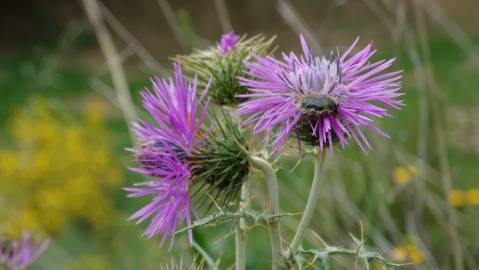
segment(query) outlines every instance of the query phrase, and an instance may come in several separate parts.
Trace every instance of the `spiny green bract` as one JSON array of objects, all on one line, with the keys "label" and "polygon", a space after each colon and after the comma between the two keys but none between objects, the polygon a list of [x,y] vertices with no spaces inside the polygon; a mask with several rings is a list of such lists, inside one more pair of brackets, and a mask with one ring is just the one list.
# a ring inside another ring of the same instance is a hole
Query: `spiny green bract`
[{"label": "spiny green bract", "polygon": [[197,74],[200,87],[204,87],[211,78],[211,85],[208,92],[211,97],[219,104],[224,105],[233,105],[242,101],[237,98],[237,94],[242,94],[247,92],[247,88],[239,84],[238,77],[246,76],[244,64],[245,61],[250,61],[252,57],[251,52],[262,56],[266,55],[272,51],[272,44],[275,37],[268,39],[261,35],[257,35],[248,38],[244,34],[232,50],[222,55],[218,45],[204,50],[195,49],[190,55],[178,55],[172,59],[181,64],[186,72],[193,76]]},{"label": "spiny green bract", "polygon": [[[193,198],[198,197],[202,200],[199,204],[212,200],[219,205],[223,206],[227,204],[237,196],[250,171],[250,165],[246,145],[237,128],[227,115],[220,120],[216,119],[217,127],[210,135],[212,138],[201,145],[196,147],[188,159],[190,169],[192,174],[193,188]],[[212,197],[203,196],[206,191]],[[195,196],[196,194],[202,196]]]}]

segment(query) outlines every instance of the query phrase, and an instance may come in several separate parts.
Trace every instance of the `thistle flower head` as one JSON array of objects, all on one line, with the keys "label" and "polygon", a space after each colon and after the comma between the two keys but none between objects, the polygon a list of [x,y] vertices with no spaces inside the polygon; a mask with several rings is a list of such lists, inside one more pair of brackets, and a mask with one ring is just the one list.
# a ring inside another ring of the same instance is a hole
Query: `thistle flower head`
[{"label": "thistle flower head", "polygon": [[321,151],[337,142],[344,148],[348,143],[348,139],[352,138],[364,152],[371,146],[360,128],[367,127],[383,135],[388,136],[377,127],[372,118],[390,116],[385,107],[398,109],[404,104],[398,99],[402,94],[400,90],[400,71],[385,72],[393,64],[394,59],[371,62],[370,59],[375,52],[370,44],[355,54],[352,52],[357,43],[358,39],[341,55],[337,52],[332,52],[330,58],[313,56],[303,36],[300,37],[303,53],[300,57],[292,53],[283,55],[281,60],[270,57],[254,55],[254,62],[246,62],[247,76],[240,79],[242,85],[250,89],[249,93],[239,95],[240,98],[253,98],[241,104],[238,109],[240,114],[249,115],[242,125],[253,125],[253,133],[266,132],[266,138],[273,136],[272,146],[276,154],[292,133],[296,134],[299,140],[311,145],[319,147]]},{"label": "thistle flower head", "polygon": [[176,64],[174,66],[175,75],[174,79],[170,78],[168,80],[157,78],[152,78],[153,91],[144,90],[141,94],[143,101],[143,106],[149,113],[157,125],[155,126],[148,122],[139,122],[135,124],[135,131],[138,138],[147,145],[153,143],[157,145],[159,137],[164,145],[175,145],[184,151],[189,152],[191,148],[201,143],[204,138],[205,132],[203,123],[206,115],[209,101],[206,101],[206,106],[202,106],[208,87],[200,94],[197,93],[197,82],[195,78],[192,83],[188,83],[184,77],[180,65]]},{"label": "thistle flower head", "polygon": [[4,238],[0,237],[0,263],[4,265],[8,270],[17,270],[24,269],[33,263],[47,248],[49,243],[48,239],[43,241],[39,238],[33,238],[30,233],[24,232],[21,239],[12,239]]},{"label": "thistle flower head", "polygon": [[[196,81],[190,84],[185,81],[180,66],[175,64],[175,78],[167,80],[156,78],[152,79],[153,91],[145,90],[141,94],[143,98],[143,105],[155,121],[156,125],[143,121],[135,124],[135,131],[140,143],[139,147],[133,150],[141,167],[132,170],[156,178],[156,181],[149,181],[137,184],[136,187],[124,189],[130,193],[128,197],[138,197],[153,196],[154,198],[151,202],[131,216],[129,220],[136,219],[140,223],[151,217],[151,221],[143,235],[150,238],[158,234],[163,235],[162,244],[168,236],[172,236],[172,244],[177,225],[186,221],[189,226],[191,222],[191,216],[195,211],[191,204],[191,200],[189,196],[189,181],[191,173],[184,159],[187,154],[191,153],[192,149],[202,143],[207,132],[204,128],[203,123],[207,110],[207,103],[202,107],[202,103],[206,90],[197,97]],[[192,241],[191,230],[188,237]]]},{"label": "thistle flower head", "polygon": [[198,82],[200,86],[205,86],[211,80],[211,85],[208,94],[218,103],[222,105],[232,105],[238,103],[237,94],[247,93],[247,89],[239,83],[238,76],[246,76],[244,73],[245,70],[244,61],[251,60],[251,51],[258,55],[266,55],[271,49],[274,38],[268,40],[264,37],[260,35],[249,37],[244,36],[240,37],[234,33],[231,32],[223,35],[218,46],[211,47],[204,50],[194,50],[192,54],[188,55],[180,55],[173,58],[174,61],[180,63],[188,74],[192,75],[194,74],[198,76]]},{"label": "thistle flower head", "polygon": [[[215,124],[216,128],[210,133],[207,141],[199,147],[197,147],[189,157],[189,162],[192,173],[192,180],[194,184],[198,183],[195,188],[195,193],[200,194],[208,191],[217,205],[224,206],[238,195],[241,188],[249,173],[250,165],[248,158],[246,145],[237,128],[228,115],[223,113],[221,119],[215,117]],[[207,199],[203,197],[202,200]]]},{"label": "thistle flower head", "polygon": [[[217,136],[218,132],[207,126],[206,119],[209,102],[204,99],[209,86],[201,93],[197,95],[197,84],[195,78],[191,84],[186,82],[179,65],[175,65],[175,79],[164,80],[158,78],[152,79],[153,91],[145,90],[142,93],[144,107],[154,120],[154,124],[146,121],[135,123],[135,129],[139,142],[139,146],[132,150],[135,155],[140,167],[132,170],[153,178],[155,180],[139,183],[134,187],[124,189],[129,193],[128,197],[153,197],[152,201],[130,217],[140,223],[150,218],[151,220],[143,235],[150,238],[156,235],[162,235],[161,244],[170,236],[172,245],[178,225],[185,223],[189,226],[192,222],[192,216],[198,216],[197,209],[201,202],[209,198],[203,193],[215,191],[214,198],[220,198],[225,203],[234,198],[237,192],[236,183],[242,183],[246,175],[238,167],[238,162],[233,160],[234,173],[230,166],[232,162],[229,155],[236,157],[241,154],[233,149],[231,145]],[[189,240],[192,244],[192,231],[188,230]]]},{"label": "thistle flower head", "polygon": [[234,49],[236,45],[240,38],[238,35],[237,35],[232,31],[228,33],[222,35],[219,46],[219,51],[223,54],[225,54],[229,52]]}]

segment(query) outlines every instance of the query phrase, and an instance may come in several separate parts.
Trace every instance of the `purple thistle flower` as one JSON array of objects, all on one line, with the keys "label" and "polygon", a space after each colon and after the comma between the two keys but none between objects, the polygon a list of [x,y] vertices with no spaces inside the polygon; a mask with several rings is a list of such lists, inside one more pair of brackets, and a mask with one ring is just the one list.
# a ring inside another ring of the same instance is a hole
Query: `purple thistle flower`
[{"label": "purple thistle flower", "polygon": [[338,142],[344,148],[348,143],[348,139],[352,138],[365,153],[365,145],[371,150],[370,144],[360,128],[365,126],[388,138],[373,122],[374,117],[382,118],[389,115],[388,111],[379,105],[399,110],[403,103],[398,98],[403,95],[400,91],[401,71],[385,72],[393,63],[394,59],[371,62],[370,59],[375,52],[371,44],[356,53],[351,53],[357,44],[358,39],[341,55],[337,54],[332,60],[324,57],[313,56],[302,34],[300,38],[303,52],[299,57],[292,53],[282,55],[283,59],[279,60],[269,56],[265,57],[254,55],[256,62],[246,62],[248,78],[240,78],[241,84],[249,88],[250,93],[239,95],[239,97],[254,98],[239,105],[239,114],[250,116],[241,124],[245,125],[253,125],[253,133],[265,132],[266,141],[275,129],[277,130],[271,143],[274,153],[278,152],[291,134],[296,132],[298,139],[313,145],[318,145],[321,151],[326,147],[332,148],[334,142]]},{"label": "purple thistle flower", "polygon": [[[163,244],[167,237],[171,235],[171,244],[173,244],[177,226],[186,221],[187,225],[191,225],[192,220],[191,215],[196,213],[191,203],[191,199],[189,195],[191,172],[188,166],[186,156],[191,154],[193,148],[203,142],[209,131],[204,130],[203,123],[208,107],[208,101],[203,107],[202,105],[208,86],[198,99],[196,80],[190,84],[185,81],[179,65],[174,65],[175,73],[175,80],[165,80],[157,78],[152,79],[153,91],[146,90],[142,91],[143,105],[155,121],[155,125],[148,122],[139,122],[135,124],[135,131],[139,141],[140,147],[132,150],[136,156],[141,166],[132,170],[158,179],[154,181],[141,182],[132,188],[124,188],[129,193],[128,197],[138,197],[153,196],[152,201],[131,216],[129,220],[136,219],[140,223],[151,217],[151,221],[143,235],[150,238],[158,234],[162,234],[161,244]],[[188,233],[190,244],[192,241],[192,233],[190,229]]]},{"label": "purple thistle flower", "polygon": [[26,268],[34,262],[47,248],[49,244],[49,239],[42,241],[38,238],[33,239],[30,233],[24,232],[21,239],[10,240],[6,239],[0,239],[0,263],[4,265],[8,270],[18,270]]},{"label": "purple thistle flower", "polygon": [[238,35],[237,35],[232,31],[228,33],[222,35],[220,42],[219,48],[221,53],[224,54],[228,53],[229,52],[234,49],[236,45],[240,38]]}]

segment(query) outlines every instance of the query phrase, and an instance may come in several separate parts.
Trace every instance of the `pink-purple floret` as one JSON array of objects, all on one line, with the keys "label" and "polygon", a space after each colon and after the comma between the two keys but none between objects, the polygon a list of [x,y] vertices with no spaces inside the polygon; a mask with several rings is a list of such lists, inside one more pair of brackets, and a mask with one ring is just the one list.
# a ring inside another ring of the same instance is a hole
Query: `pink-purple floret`
[{"label": "pink-purple floret", "polygon": [[23,269],[31,265],[47,248],[49,244],[49,240],[47,239],[42,241],[40,238],[33,238],[31,234],[26,231],[19,240],[6,240],[0,244],[0,263],[4,265],[8,270],[18,270]]},{"label": "pink-purple floret", "polygon": [[377,117],[382,118],[390,115],[388,111],[380,105],[394,109],[399,109],[404,104],[398,98],[403,95],[400,91],[401,83],[401,71],[384,72],[393,64],[394,59],[371,62],[370,58],[376,53],[371,43],[358,52],[353,54],[358,39],[341,55],[337,55],[336,59],[329,59],[313,56],[303,36],[300,37],[303,53],[299,57],[292,52],[288,55],[283,53],[281,60],[268,56],[263,57],[254,54],[254,60],[246,63],[247,70],[245,78],[240,78],[241,84],[247,87],[250,92],[239,96],[251,99],[239,105],[238,110],[240,114],[250,116],[242,123],[244,126],[253,125],[252,131],[256,134],[264,132],[266,141],[273,137],[271,144],[274,152],[278,153],[281,148],[293,131],[295,126],[303,115],[300,104],[301,98],[307,95],[327,95],[336,98],[338,103],[337,113],[320,115],[313,122],[309,122],[312,134],[317,140],[321,151],[328,146],[332,149],[333,137],[337,139],[343,148],[348,144],[348,139],[352,138],[364,152],[372,147],[360,128],[365,126],[386,137],[388,136],[378,128],[371,118]]},{"label": "pink-purple floret", "polygon": [[[208,101],[202,106],[208,86],[197,98],[197,89],[196,78],[191,84],[186,82],[179,65],[175,65],[175,79],[166,80],[157,78],[152,79],[153,90],[144,89],[141,94],[143,98],[143,105],[154,120],[154,124],[147,121],[137,122],[134,127],[140,146],[131,150],[137,158],[141,166],[131,170],[154,178],[155,180],[138,183],[133,188],[124,188],[129,193],[128,197],[153,197],[151,202],[131,216],[130,220],[136,219],[138,224],[151,217],[151,221],[144,233],[148,239],[156,235],[162,235],[161,244],[170,236],[172,245],[178,225],[184,223],[191,226],[192,220],[192,214],[197,215],[189,197],[189,184],[191,173],[185,161],[185,157],[192,149],[203,141],[207,133],[202,126],[208,107]],[[192,242],[192,233],[189,229],[188,235],[190,243]]]},{"label": "pink-purple floret", "polygon": [[238,35],[237,35],[232,31],[228,33],[222,35],[220,42],[219,48],[221,53],[224,54],[228,53],[229,52],[234,49],[236,45],[240,38]]}]

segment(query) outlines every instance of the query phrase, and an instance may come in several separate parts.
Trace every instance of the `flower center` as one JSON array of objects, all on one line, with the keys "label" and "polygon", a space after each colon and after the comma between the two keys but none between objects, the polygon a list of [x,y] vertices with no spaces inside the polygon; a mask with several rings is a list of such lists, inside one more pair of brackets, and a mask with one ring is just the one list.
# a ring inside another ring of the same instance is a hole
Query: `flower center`
[{"label": "flower center", "polygon": [[287,87],[303,95],[313,95],[320,96],[324,95],[331,96],[337,96],[341,82],[341,69],[339,63],[336,61],[329,60],[323,57],[315,57],[307,60],[307,62],[300,62],[291,69],[278,75],[279,77]]},{"label": "flower center", "polygon": [[338,103],[336,98],[332,96],[326,95],[305,95],[301,100],[300,106],[304,114],[313,114],[320,115],[329,114],[333,114],[337,113],[338,107]]},{"label": "flower center", "polygon": [[[299,139],[309,145],[314,146],[319,145],[320,135],[321,129],[318,129],[317,124],[319,119],[328,115],[334,115],[338,113],[338,102],[336,97],[329,95],[310,94],[302,97],[300,101],[300,105],[302,116],[296,124],[294,128]],[[336,142],[338,138],[332,132],[332,143]],[[326,148],[330,144],[326,143]]]}]

